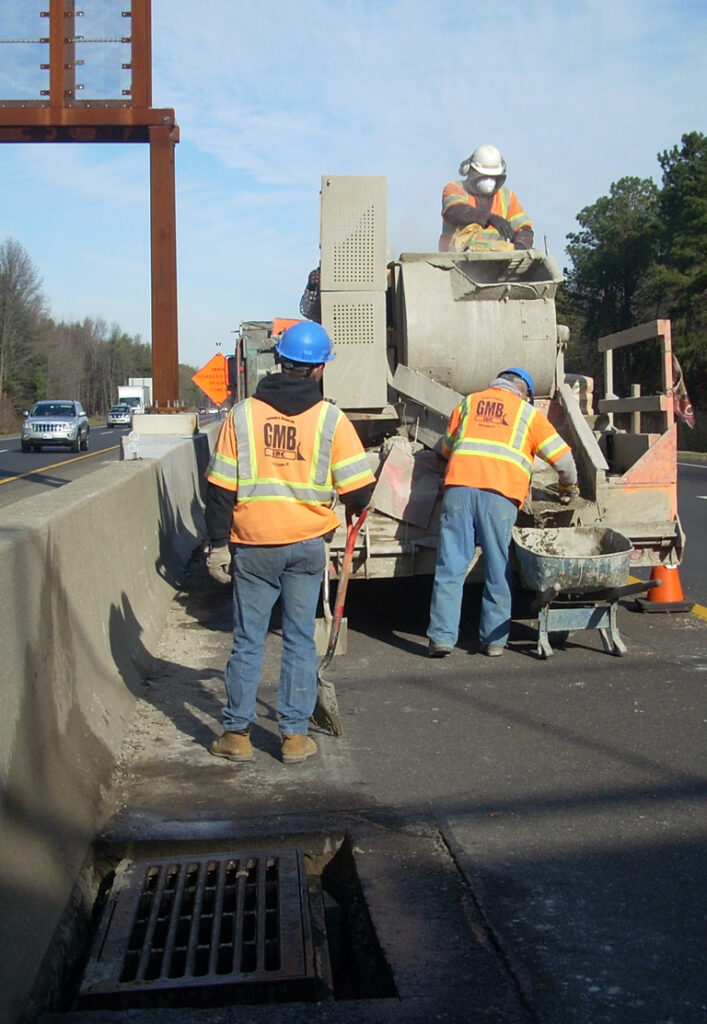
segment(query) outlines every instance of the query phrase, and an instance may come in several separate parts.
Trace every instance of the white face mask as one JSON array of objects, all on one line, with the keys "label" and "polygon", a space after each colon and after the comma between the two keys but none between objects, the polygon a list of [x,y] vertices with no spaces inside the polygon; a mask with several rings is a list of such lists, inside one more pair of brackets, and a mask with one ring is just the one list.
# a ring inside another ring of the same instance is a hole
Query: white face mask
[{"label": "white face mask", "polygon": [[479,193],[485,195],[489,195],[493,193],[497,184],[496,178],[481,178],[474,183],[474,189]]}]

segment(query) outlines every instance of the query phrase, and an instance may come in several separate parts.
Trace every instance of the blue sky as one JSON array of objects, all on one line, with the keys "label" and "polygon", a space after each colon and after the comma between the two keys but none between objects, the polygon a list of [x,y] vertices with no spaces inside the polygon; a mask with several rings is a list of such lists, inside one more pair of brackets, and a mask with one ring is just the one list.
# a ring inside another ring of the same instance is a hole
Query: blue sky
[{"label": "blue sky", "polygon": [[[218,348],[226,351],[241,321],[295,315],[308,271],[318,263],[319,188],[322,174],[374,174],[388,177],[388,238],[395,253],[436,249],[442,188],[478,143],[498,144],[508,164],[508,180],[534,222],[536,237],[565,266],[566,234],[577,229],[576,215],[624,175],[661,179],[656,154],[679,143],[685,131],[707,131],[707,6],[702,2],[583,0],[535,0],[477,5],[437,0],[272,0],[153,0],[153,105],[174,108],[182,139],[176,150],[180,361],[200,367]],[[99,318],[150,341],[149,147],[136,145],[5,145],[0,147],[0,241],[16,238],[32,258],[54,319]],[[49,6],[39,0],[2,0],[0,38],[15,38],[32,27],[14,22],[11,14]],[[32,48],[0,47],[0,97],[14,98],[19,76],[6,57]],[[84,0],[89,31],[92,7],[125,9],[126,0]]]}]

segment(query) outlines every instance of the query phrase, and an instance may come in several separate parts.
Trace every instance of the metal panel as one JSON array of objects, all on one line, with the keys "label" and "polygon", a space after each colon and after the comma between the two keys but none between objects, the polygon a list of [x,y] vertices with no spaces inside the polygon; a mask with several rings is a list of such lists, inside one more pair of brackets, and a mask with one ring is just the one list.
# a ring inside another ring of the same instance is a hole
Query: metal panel
[{"label": "metal panel", "polygon": [[411,369],[403,364],[399,364],[396,368],[393,378],[393,387],[398,393],[443,416],[449,418],[456,404],[464,397],[459,393],[438,383],[430,378]]},{"label": "metal panel", "polygon": [[320,240],[321,248],[321,291],[385,291],[387,250],[386,227],[386,177],[324,176],[322,180]]},{"label": "metal panel", "polygon": [[380,409],[387,403],[387,361],[385,345],[386,330],[385,315],[385,294],[381,292],[322,292],[322,323],[331,336],[336,358],[326,365],[324,375],[324,396],[344,409]]},{"label": "metal panel", "polygon": [[426,529],[429,525],[433,509],[441,494],[444,474],[440,459],[431,451],[421,450],[413,453],[402,438],[394,438],[401,443],[392,445],[378,477],[371,501],[372,507],[396,519]]}]

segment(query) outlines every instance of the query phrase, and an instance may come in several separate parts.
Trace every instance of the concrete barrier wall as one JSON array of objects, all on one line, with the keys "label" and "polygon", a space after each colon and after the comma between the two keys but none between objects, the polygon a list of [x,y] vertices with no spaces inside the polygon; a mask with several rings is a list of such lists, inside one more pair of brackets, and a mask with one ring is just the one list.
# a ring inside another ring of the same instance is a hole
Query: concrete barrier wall
[{"label": "concrete barrier wall", "polygon": [[205,534],[203,520],[203,474],[216,426],[189,440],[169,438],[160,457],[120,462],[51,492],[12,505],[0,512],[0,639],[2,711],[0,715],[0,950],[0,1021],[16,1021],[100,823],[102,805],[114,761],[133,710],[136,693],[156,647],[184,564]]}]

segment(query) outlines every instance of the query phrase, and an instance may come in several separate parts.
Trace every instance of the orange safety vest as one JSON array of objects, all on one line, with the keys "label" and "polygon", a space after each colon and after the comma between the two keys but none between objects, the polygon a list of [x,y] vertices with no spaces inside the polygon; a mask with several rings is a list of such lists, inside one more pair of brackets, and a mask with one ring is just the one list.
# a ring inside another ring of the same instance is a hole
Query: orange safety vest
[{"label": "orange safety vest", "polygon": [[332,506],[336,493],[343,494],[375,482],[366,454],[350,420],[331,403],[322,400],[296,416],[288,416],[258,398],[247,398],[234,406],[221,428],[206,474],[207,481],[237,493],[230,539],[243,544],[287,544],[324,535],[340,525]]},{"label": "orange safety vest", "polygon": [[[515,193],[504,186],[493,195],[490,212],[509,221],[514,231],[527,226],[531,226],[531,222],[527,216]],[[474,207],[478,205],[475,197],[466,191],[461,181],[447,183],[443,191],[442,202],[442,214],[452,206],[460,203]],[[452,236],[456,227],[443,219],[443,225],[438,247],[439,251],[448,251]],[[496,229],[492,226],[481,229],[481,237],[490,240],[497,240],[501,237]]]},{"label": "orange safety vest", "polygon": [[492,387],[466,396],[453,410],[442,445],[442,453],[449,459],[444,486],[460,485],[498,492],[521,507],[529,491],[535,455],[552,464],[572,451],[543,414],[518,396],[502,388]]}]

